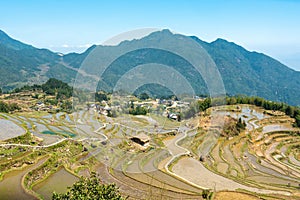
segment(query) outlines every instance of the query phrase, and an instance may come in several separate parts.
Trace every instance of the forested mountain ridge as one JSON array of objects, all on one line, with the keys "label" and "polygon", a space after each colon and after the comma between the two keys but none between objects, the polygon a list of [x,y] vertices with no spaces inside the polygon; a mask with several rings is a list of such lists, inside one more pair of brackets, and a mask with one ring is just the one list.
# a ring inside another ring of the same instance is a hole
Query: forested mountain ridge
[{"label": "forested mountain ridge", "polygon": [[[227,94],[233,95],[238,94],[243,94],[251,96],[260,96],[269,100],[280,101],[295,105],[300,105],[300,72],[291,69],[274,59],[261,53],[254,52],[250,52],[240,46],[222,39],[218,39],[210,43],[205,42],[194,36],[189,38],[191,38],[198,42],[207,52],[215,63],[222,77]],[[50,78],[57,78],[72,85],[76,76],[78,69],[86,57],[96,48],[105,48],[102,46],[92,46],[83,53],[72,53],[64,55],[52,52],[46,49],[39,49],[15,40],[11,38],[0,30],[0,88],[7,90],[27,84],[43,83]],[[200,94],[207,93],[207,89],[201,76],[196,76],[192,67],[182,59],[174,57],[174,55],[166,52],[156,51],[149,49],[144,49],[139,51],[135,51],[118,59],[106,74],[106,85],[111,87],[116,80],[121,76],[126,67],[129,69],[137,64],[142,64],[149,60],[158,59],[169,66],[174,66],[174,68],[185,76],[194,86],[196,92]],[[190,37],[171,33],[167,29],[159,32],[155,32],[139,40],[128,41],[124,42],[129,46],[136,42],[145,43],[155,39],[167,40],[176,37]],[[119,46],[111,46],[111,52]],[[100,82],[100,89],[103,89]]]}]

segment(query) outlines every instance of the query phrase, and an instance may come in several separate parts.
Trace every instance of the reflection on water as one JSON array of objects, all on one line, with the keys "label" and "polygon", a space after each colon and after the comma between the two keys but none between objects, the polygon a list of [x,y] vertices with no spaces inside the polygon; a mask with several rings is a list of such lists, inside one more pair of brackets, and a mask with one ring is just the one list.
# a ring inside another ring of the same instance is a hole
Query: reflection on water
[{"label": "reflection on water", "polygon": [[72,184],[79,180],[78,177],[75,176],[67,171],[63,168],[53,174],[44,181],[40,183],[33,187],[33,190],[43,196],[45,200],[50,199],[51,199],[53,191],[57,192],[58,193],[64,193],[66,192],[68,187],[72,186]]},{"label": "reflection on water", "polygon": [[26,190],[23,189],[21,184],[22,178],[26,173],[42,164],[43,163],[45,159],[42,159],[36,164],[32,166],[29,166],[21,170],[15,170],[8,173],[4,176],[2,181],[0,183],[0,199],[3,200],[32,200],[37,199],[24,191]]},{"label": "reflection on water", "polygon": [[272,132],[277,131],[286,131],[293,130],[292,127],[286,125],[276,124],[274,125],[267,125],[263,127],[262,133]]}]

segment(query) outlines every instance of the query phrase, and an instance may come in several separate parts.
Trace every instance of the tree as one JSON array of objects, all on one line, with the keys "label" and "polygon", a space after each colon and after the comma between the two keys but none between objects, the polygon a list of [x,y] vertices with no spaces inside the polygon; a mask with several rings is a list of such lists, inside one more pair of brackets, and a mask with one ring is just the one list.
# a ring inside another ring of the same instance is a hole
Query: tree
[{"label": "tree", "polygon": [[0,112],[8,113],[9,111],[9,109],[8,104],[7,104],[4,102],[0,101]]},{"label": "tree", "polygon": [[295,107],[289,106],[288,105],[285,111],[286,114],[292,117],[293,116],[294,116],[295,109],[293,108]]},{"label": "tree", "polygon": [[296,115],[295,118],[295,125],[298,127],[300,127],[300,115]]},{"label": "tree", "polygon": [[72,96],[73,92],[73,88],[68,85],[68,84],[54,78],[50,78],[48,81],[41,86],[42,90],[47,94],[52,95],[56,95],[56,99],[64,99],[69,98]]},{"label": "tree", "polygon": [[98,92],[96,93],[95,94],[95,101],[96,101],[100,102],[104,100],[104,101],[108,101],[108,99],[107,95],[103,92]]},{"label": "tree", "polygon": [[62,102],[61,107],[63,110],[63,111],[67,112],[71,112],[73,107],[71,106],[73,106],[71,101],[67,100],[66,100]]},{"label": "tree", "polygon": [[137,106],[137,107],[132,109],[131,107],[129,110],[129,114],[136,115],[145,115],[149,112],[148,111],[145,107]]},{"label": "tree", "polygon": [[141,93],[138,97],[140,98],[138,99],[145,100],[146,100],[150,98],[148,94],[146,93]]},{"label": "tree", "polygon": [[240,131],[245,130],[246,126],[246,124],[244,120],[243,122],[241,118],[239,118],[236,124],[236,127],[238,131]]},{"label": "tree", "polygon": [[22,109],[15,103],[7,104],[7,103],[0,101],[0,112],[2,112],[7,113],[13,111]]},{"label": "tree", "polygon": [[52,200],[75,200],[79,199],[90,200],[121,200],[125,199],[120,194],[115,184],[110,184],[106,185],[101,183],[99,179],[96,175],[96,173],[92,172],[91,176],[92,177],[88,178],[81,177],[79,181],[73,184],[73,186],[64,194],[58,194],[54,192],[52,196]]}]

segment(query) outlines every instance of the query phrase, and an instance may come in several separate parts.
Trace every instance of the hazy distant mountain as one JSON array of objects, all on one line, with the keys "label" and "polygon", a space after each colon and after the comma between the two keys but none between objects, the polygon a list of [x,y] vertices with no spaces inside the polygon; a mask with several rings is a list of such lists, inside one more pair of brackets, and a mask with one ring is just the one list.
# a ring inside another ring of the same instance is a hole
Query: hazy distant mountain
[{"label": "hazy distant mountain", "polygon": [[294,70],[284,65],[278,61],[268,56],[261,53],[247,51],[242,47],[225,40],[219,39],[211,43],[205,43],[194,37],[194,39],[203,45],[215,62],[222,76],[227,92],[231,94],[243,94],[260,96],[268,99],[286,102],[296,105],[300,105],[300,72]]},{"label": "hazy distant mountain", "polygon": [[[291,69],[272,58],[263,54],[255,52],[250,52],[239,46],[233,43],[220,39],[210,43],[205,42],[193,36],[191,38],[198,42],[209,54],[217,66],[223,79],[225,87],[227,93],[232,95],[237,94],[242,94],[260,96],[271,100],[282,101],[295,105],[300,105],[300,73]],[[51,77],[60,79],[69,83],[73,82],[79,67],[89,53],[96,49],[104,50],[107,53],[114,53],[120,49],[133,46],[146,44],[152,41],[160,41],[161,43],[178,38],[184,38],[189,36],[173,34],[166,30],[159,32],[155,32],[144,38],[137,40],[123,42],[117,46],[93,46],[85,52],[81,54],[73,53],[62,56],[45,49],[38,49],[15,40],[6,35],[4,32],[0,31],[0,87],[6,89],[15,87],[23,84],[43,82]],[[148,63],[154,60],[159,63],[172,67],[186,78],[192,85],[195,91],[200,94],[207,94],[207,88],[202,78],[187,61],[169,52],[147,48],[131,52],[119,58],[106,70],[104,78],[99,83],[99,89],[111,89],[124,73],[138,65]],[[148,85],[144,89],[148,90],[152,87]],[[91,71],[97,71],[97,64],[93,70]],[[157,92],[157,84],[155,87]]]},{"label": "hazy distant mountain", "polygon": [[62,57],[56,53],[51,52],[50,50],[44,49],[39,49],[10,38],[9,36],[2,31],[0,31],[0,85],[4,90],[10,89],[26,84],[43,83],[51,77],[59,78],[65,81],[70,82],[72,78],[67,78],[71,73],[74,77],[76,73],[72,73],[72,70],[62,67],[61,68],[61,64]]}]

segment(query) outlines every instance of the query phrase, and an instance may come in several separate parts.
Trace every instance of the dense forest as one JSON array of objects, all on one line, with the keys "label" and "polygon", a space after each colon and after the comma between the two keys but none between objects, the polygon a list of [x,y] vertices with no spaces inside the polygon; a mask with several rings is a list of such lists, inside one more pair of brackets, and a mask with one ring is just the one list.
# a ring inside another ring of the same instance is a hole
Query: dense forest
[{"label": "dense forest", "polygon": [[16,93],[26,91],[36,91],[41,90],[46,93],[46,94],[55,96],[57,100],[58,99],[66,99],[71,97],[73,92],[73,88],[66,83],[65,83],[62,81],[54,78],[50,78],[47,82],[41,85],[36,85],[36,84],[31,86],[27,85],[23,86],[24,87],[14,89],[11,93]]}]

